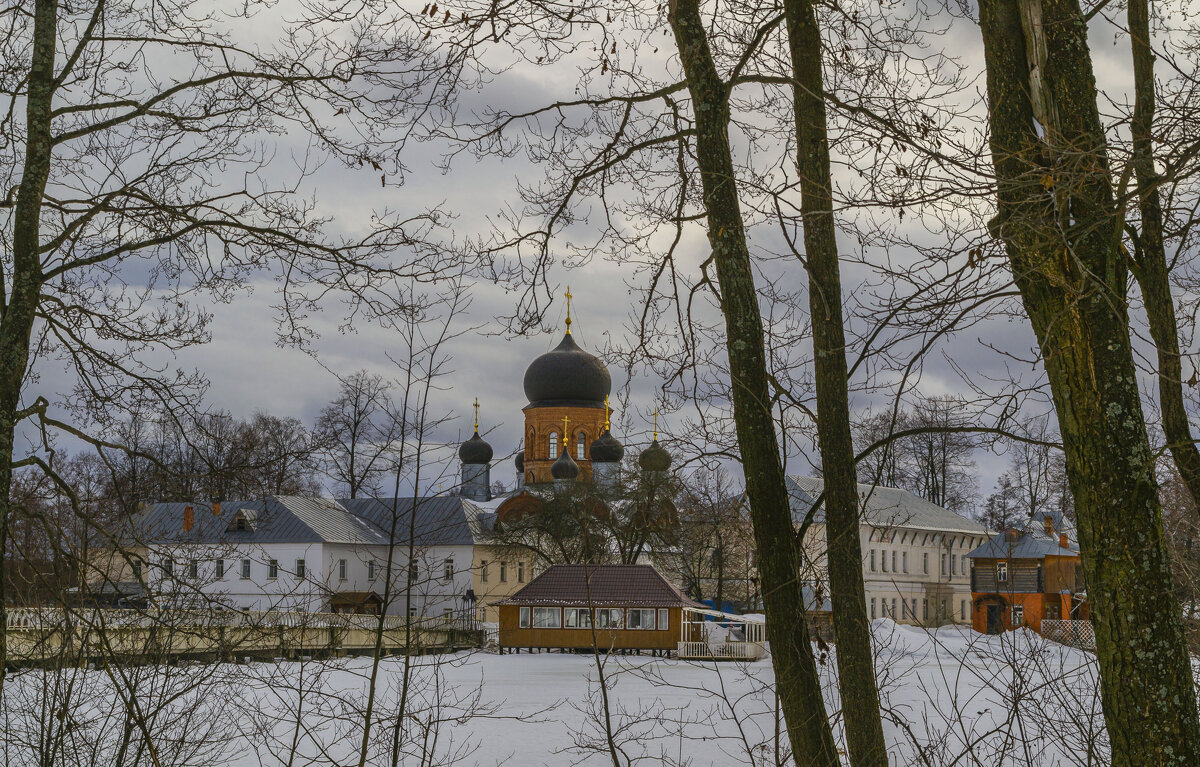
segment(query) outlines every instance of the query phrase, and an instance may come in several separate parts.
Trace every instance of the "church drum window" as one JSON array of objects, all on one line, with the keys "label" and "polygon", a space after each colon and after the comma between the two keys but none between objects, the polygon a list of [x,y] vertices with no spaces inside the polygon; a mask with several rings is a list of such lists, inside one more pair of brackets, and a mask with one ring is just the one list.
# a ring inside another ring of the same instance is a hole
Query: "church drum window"
[{"label": "church drum window", "polygon": [[576,460],[582,460],[586,459],[586,437],[584,432],[580,431],[577,436],[576,449]]},{"label": "church drum window", "polygon": [[558,457],[558,436],[556,432],[551,432],[549,436],[549,459],[555,459]]}]

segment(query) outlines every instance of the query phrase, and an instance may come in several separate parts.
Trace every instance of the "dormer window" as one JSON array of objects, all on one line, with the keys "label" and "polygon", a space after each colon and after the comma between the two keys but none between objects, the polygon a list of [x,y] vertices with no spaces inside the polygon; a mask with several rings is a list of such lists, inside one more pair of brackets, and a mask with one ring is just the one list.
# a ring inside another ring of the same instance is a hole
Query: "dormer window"
[{"label": "dormer window", "polygon": [[230,522],[226,532],[251,532],[255,530],[257,513],[252,509],[239,509]]}]

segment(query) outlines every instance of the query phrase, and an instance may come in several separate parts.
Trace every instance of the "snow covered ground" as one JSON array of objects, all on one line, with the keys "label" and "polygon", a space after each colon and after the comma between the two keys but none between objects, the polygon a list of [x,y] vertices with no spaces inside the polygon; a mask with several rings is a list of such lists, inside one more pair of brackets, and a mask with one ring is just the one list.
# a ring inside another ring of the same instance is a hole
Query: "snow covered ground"
[{"label": "snow covered ground", "polygon": [[[777,724],[770,660],[749,664],[700,664],[642,657],[608,656],[601,671],[591,655],[466,653],[414,659],[400,737],[403,765],[612,765],[608,736],[621,764],[714,765],[774,765],[787,744]],[[137,733],[152,732],[160,764],[305,765],[356,764],[372,673],[369,658],[334,661],[114,671],[25,672],[10,680],[3,710],[5,764],[38,764],[61,732],[53,764],[101,764],[152,763]],[[879,620],[873,625],[878,651],[877,666],[886,714],[886,729],[893,765],[1083,765],[1106,751],[1092,656],[1048,642],[1026,630],[988,638],[954,626],[931,632]],[[376,676],[368,764],[390,764],[404,673],[401,659],[386,659]],[[834,657],[826,656],[821,670],[830,712],[838,709]],[[132,674],[121,685],[139,690],[132,698],[114,694],[116,673]],[[602,672],[608,699],[607,718],[599,679]]]}]

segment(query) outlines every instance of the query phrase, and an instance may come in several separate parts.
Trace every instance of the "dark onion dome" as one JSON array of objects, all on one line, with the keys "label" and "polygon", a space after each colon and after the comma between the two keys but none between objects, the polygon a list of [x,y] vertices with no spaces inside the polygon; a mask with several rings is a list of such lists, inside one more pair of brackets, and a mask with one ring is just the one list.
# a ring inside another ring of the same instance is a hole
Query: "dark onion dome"
[{"label": "dark onion dome", "polygon": [[590,445],[589,456],[591,461],[602,463],[617,463],[623,458],[624,449],[620,442],[613,437],[610,430],[606,429],[601,436]]},{"label": "dark onion dome", "polygon": [[534,406],[555,405],[583,405],[601,407],[612,388],[611,377],[604,363],[597,357],[585,351],[578,346],[568,332],[556,348],[536,358],[527,368],[524,378],[524,390],[529,403]]},{"label": "dark onion dome", "polygon": [[489,443],[483,440],[477,430],[471,439],[461,444],[458,453],[463,464],[486,464],[490,462],[493,456],[493,450]]},{"label": "dark onion dome", "polygon": [[572,459],[567,450],[563,450],[556,461],[551,465],[551,475],[556,480],[573,480],[577,478],[580,472],[580,468],[576,462]]},{"label": "dark onion dome", "polygon": [[670,455],[659,443],[656,438],[650,446],[639,455],[639,464],[644,471],[651,472],[663,472],[668,471],[672,460]]},{"label": "dark onion dome", "polygon": [[518,472],[523,473],[524,471],[524,454],[523,450],[517,453],[514,460],[515,465]]}]

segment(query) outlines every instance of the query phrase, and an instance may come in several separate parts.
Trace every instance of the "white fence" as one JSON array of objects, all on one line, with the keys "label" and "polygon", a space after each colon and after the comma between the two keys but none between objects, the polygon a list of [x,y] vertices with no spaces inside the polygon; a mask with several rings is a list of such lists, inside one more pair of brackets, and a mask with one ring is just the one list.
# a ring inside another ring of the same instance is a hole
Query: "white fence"
[{"label": "white fence", "polygon": [[1096,645],[1095,634],[1090,621],[1076,620],[1054,620],[1042,619],[1041,624],[1041,634],[1048,639],[1066,645],[1082,649],[1095,651]]},{"label": "white fence", "polygon": [[689,642],[678,642],[677,653],[679,659],[688,660],[737,660],[754,661],[764,657],[767,653],[765,644],[757,642],[729,641]]}]

